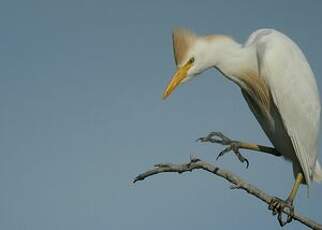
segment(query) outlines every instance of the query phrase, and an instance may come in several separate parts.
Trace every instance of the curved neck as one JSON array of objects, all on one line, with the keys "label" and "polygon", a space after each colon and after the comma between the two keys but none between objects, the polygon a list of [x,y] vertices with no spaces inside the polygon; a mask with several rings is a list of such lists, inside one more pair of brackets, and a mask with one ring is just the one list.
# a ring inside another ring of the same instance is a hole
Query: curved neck
[{"label": "curved neck", "polygon": [[251,46],[249,47],[244,47],[238,43],[233,40],[229,39],[230,40],[216,40],[208,42],[208,51],[212,49],[212,52],[208,52],[209,54],[208,60],[212,60],[212,66],[220,70],[228,79],[232,80],[237,83],[239,83],[239,79],[243,77],[244,75],[249,73],[258,74],[258,66],[256,52],[256,48]]},{"label": "curved neck", "polygon": [[216,61],[215,67],[225,76],[229,79],[236,83],[242,90],[260,106],[261,110],[265,113],[269,111],[271,102],[269,90],[264,80],[259,77],[259,71],[256,50],[256,46],[248,46],[244,47],[232,40],[224,43],[213,44],[213,51],[218,52],[213,57]]}]

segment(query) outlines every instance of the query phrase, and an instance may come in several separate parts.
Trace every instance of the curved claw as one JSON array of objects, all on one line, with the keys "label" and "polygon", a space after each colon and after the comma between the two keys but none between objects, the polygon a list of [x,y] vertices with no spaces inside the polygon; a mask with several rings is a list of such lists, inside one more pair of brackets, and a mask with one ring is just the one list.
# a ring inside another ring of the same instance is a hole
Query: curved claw
[{"label": "curved claw", "polygon": [[226,153],[232,150],[232,148],[233,147],[229,146],[228,147],[221,151],[217,156],[216,160],[217,160],[221,157]]},{"label": "curved claw", "polygon": [[219,153],[216,159],[217,160],[221,157],[226,153],[230,151],[233,151],[238,158],[242,163],[246,162],[246,168],[250,167],[249,166],[249,161],[244,157],[243,157],[239,151],[240,143],[237,141],[232,140],[224,135],[220,132],[210,132],[207,136],[198,138],[196,141],[204,142],[217,143],[228,146],[229,147],[227,147]]},{"label": "curved claw", "polygon": [[235,146],[233,145],[232,149],[237,157],[238,157],[239,161],[243,162],[242,163],[246,162],[246,168],[250,167],[249,166],[249,160],[248,162],[247,158],[243,157],[241,153],[240,154],[238,146]]},{"label": "curved claw", "polygon": [[[271,201],[268,207],[269,210],[272,210],[272,214],[275,216],[277,214],[278,214],[277,218],[281,227],[282,227],[291,222],[293,218],[294,212],[294,208],[291,202],[282,200],[277,197],[274,197]],[[283,220],[283,212],[288,209],[289,210],[287,216],[286,220]]]},{"label": "curved claw", "polygon": [[249,165],[250,165],[248,160],[247,160],[245,157],[244,162],[246,162],[246,169],[248,169]]}]

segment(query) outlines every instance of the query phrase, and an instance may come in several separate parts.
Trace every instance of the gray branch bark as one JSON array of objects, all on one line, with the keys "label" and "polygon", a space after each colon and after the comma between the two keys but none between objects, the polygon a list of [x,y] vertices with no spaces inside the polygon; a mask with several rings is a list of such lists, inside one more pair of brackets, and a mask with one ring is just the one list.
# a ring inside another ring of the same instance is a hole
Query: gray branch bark
[{"label": "gray branch bark", "polygon": [[[153,175],[168,172],[175,172],[179,173],[188,172],[197,169],[201,169],[209,172],[225,179],[233,184],[232,189],[241,189],[261,200],[267,204],[271,204],[270,203],[273,197],[269,195],[260,189],[248,183],[243,179],[229,171],[218,167],[207,162],[197,159],[191,159],[191,161],[187,163],[181,164],[174,164],[170,163],[160,164],[155,165],[155,167],[137,176],[133,181],[133,183],[144,180],[144,179]],[[294,209],[294,214],[293,219],[294,219],[309,227],[313,229],[322,230],[322,225],[302,215]],[[289,210],[283,210],[283,213],[290,215]]]}]

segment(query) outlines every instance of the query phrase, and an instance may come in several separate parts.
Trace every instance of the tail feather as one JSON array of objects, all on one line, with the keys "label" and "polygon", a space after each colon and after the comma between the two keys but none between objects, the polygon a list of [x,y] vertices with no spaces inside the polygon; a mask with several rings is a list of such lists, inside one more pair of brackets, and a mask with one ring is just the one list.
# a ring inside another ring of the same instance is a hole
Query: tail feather
[{"label": "tail feather", "polygon": [[313,175],[313,179],[316,183],[317,182],[321,183],[322,181],[322,171],[321,167],[319,163],[319,161],[316,161],[314,170]]}]

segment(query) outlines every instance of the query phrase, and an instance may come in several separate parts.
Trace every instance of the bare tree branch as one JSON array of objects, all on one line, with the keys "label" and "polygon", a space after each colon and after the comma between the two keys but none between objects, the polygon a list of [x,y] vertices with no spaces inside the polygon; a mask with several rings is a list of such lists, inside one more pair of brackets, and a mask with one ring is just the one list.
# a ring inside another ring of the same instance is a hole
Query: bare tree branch
[{"label": "bare tree branch", "polygon": [[[248,183],[240,177],[235,175],[231,172],[227,170],[223,169],[204,161],[197,159],[191,159],[191,161],[187,163],[181,164],[171,164],[173,163],[158,164],[152,169],[145,172],[137,176],[132,182],[135,183],[153,175],[168,172],[174,172],[181,173],[191,171],[197,169],[201,169],[207,171],[223,178],[233,184],[231,188],[234,189],[241,189],[254,196],[266,203],[269,205],[273,197],[269,195],[260,189]],[[322,225],[302,215],[295,210],[293,218],[294,219],[309,227],[313,229],[322,230]],[[290,210],[283,210],[283,213],[290,215]]]}]

